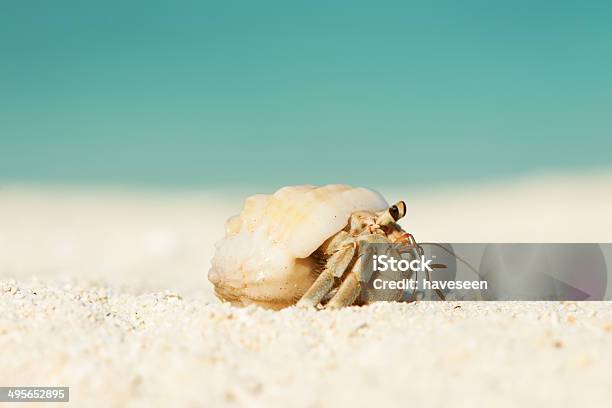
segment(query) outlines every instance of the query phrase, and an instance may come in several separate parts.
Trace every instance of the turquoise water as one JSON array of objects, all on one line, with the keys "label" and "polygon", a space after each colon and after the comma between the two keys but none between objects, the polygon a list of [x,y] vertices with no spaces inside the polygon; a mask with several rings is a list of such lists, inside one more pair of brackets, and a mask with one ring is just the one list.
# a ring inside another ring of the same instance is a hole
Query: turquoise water
[{"label": "turquoise water", "polygon": [[3,2],[0,13],[0,180],[62,183],[209,186],[340,181],[373,185],[401,182],[442,183],[503,177],[552,169],[569,170],[612,165],[612,3],[604,1],[424,2],[288,2],[284,1],[242,2],[135,2],[111,1],[93,7],[81,1],[27,2]]}]

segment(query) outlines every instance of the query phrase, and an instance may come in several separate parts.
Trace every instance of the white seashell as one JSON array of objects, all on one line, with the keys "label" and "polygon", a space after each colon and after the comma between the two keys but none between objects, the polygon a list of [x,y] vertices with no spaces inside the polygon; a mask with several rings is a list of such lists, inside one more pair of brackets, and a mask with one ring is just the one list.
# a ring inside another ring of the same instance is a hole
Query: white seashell
[{"label": "white seashell", "polygon": [[229,219],[226,224],[226,236],[216,244],[216,250],[209,273],[209,280],[214,284],[217,297],[241,306],[253,303],[272,308],[281,308],[295,303],[313,283],[320,271],[321,266],[312,254],[329,238],[345,227],[351,214],[356,211],[381,211],[389,206],[379,193],[363,188],[356,188],[346,185],[329,185],[321,187],[309,185],[283,187],[272,195],[255,195],[248,198],[240,214]]}]

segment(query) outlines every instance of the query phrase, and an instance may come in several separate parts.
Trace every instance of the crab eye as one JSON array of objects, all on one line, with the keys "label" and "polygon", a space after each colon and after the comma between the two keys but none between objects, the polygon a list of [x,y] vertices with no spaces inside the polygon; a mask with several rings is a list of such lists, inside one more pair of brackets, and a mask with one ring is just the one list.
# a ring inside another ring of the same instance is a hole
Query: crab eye
[{"label": "crab eye", "polygon": [[394,206],[390,207],[389,212],[392,217],[394,220],[398,220],[399,216],[399,210],[397,206],[396,205],[392,205]]},{"label": "crab eye", "polygon": [[403,217],[406,213],[406,206],[404,202],[403,201],[399,201],[399,202],[392,206],[389,210],[389,212],[393,219],[396,221]]}]

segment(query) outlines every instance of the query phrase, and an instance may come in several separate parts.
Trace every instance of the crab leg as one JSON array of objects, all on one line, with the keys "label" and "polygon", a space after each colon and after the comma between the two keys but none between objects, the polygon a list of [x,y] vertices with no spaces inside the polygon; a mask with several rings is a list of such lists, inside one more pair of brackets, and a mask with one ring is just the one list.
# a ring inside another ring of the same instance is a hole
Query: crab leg
[{"label": "crab leg", "polygon": [[353,266],[340,285],[336,293],[325,306],[326,309],[338,309],[343,307],[352,305],[361,291],[361,283],[364,277],[363,274],[364,269],[363,266],[364,258],[369,259],[371,255],[372,251],[367,251],[367,253],[361,253],[357,258]]},{"label": "crab leg", "polygon": [[336,309],[352,305],[355,301],[361,290],[360,277],[362,269],[362,258],[359,257],[348,274],[342,282],[337,292],[325,306],[326,309]]},{"label": "crab leg", "polygon": [[[344,235],[339,235],[331,241],[326,252],[336,250],[327,261],[324,269],[312,285],[302,297],[297,304],[298,307],[315,307],[332,288],[334,283],[334,278],[342,276],[352,260],[355,253],[356,244],[352,238],[348,234]],[[335,250],[338,246],[339,249]]]},{"label": "crab leg", "polygon": [[[326,308],[335,309],[353,305],[360,294],[362,289],[362,282],[369,282],[372,276],[373,270],[365,266],[366,264],[378,250],[386,248],[386,252],[394,249],[388,245],[393,243],[386,237],[375,234],[361,235],[357,239],[359,246],[359,254],[349,273],[343,280],[336,293],[326,305]],[[400,255],[392,251],[393,256],[397,258]],[[383,247],[375,247],[375,245],[381,245],[382,243]],[[396,299],[384,299],[387,300],[398,300]]]}]

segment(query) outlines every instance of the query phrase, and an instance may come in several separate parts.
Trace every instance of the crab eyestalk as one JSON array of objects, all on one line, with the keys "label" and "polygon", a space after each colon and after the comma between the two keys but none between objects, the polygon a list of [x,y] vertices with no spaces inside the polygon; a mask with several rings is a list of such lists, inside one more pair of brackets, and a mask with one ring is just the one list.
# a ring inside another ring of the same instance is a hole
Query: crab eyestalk
[{"label": "crab eyestalk", "polygon": [[376,218],[376,223],[381,226],[386,226],[394,223],[406,215],[406,204],[402,201],[400,201],[395,204],[387,209],[378,214]]}]

